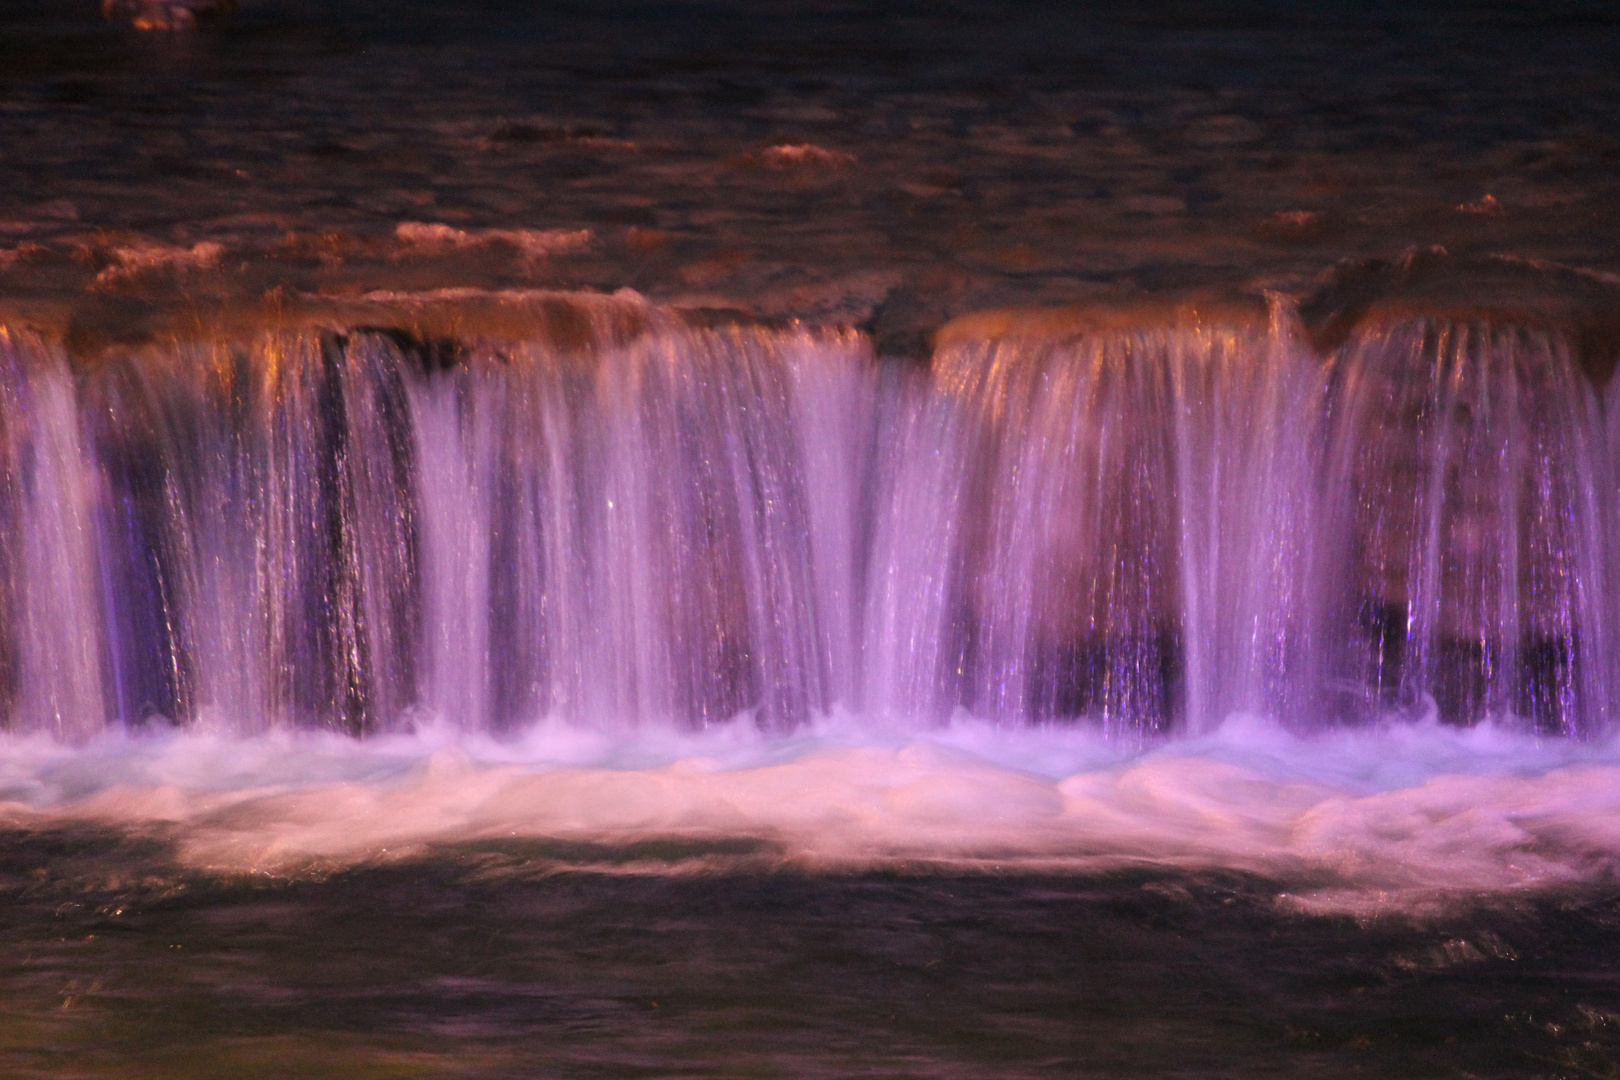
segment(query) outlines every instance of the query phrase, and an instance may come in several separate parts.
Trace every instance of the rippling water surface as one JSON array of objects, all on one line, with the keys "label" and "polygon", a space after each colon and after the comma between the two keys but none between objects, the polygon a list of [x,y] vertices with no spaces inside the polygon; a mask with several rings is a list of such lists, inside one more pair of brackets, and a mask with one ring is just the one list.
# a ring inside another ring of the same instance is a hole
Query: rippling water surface
[{"label": "rippling water surface", "polygon": [[0,128],[9,149],[0,170],[0,285],[11,304],[69,304],[86,339],[139,335],[175,303],[206,307],[234,299],[481,284],[637,289],[657,300],[783,317],[870,323],[884,351],[920,352],[925,333],[953,312],[1009,302],[1059,302],[1197,287],[1300,289],[1342,257],[1387,257],[1439,243],[1455,253],[1504,253],[1615,272],[1620,43],[1607,5],[1421,4],[898,4],[618,3],[582,6],[420,2],[382,5],[246,0],[234,14],[185,34],[143,33],[99,17],[90,3],[12,3],[0,43],[6,66]]}]

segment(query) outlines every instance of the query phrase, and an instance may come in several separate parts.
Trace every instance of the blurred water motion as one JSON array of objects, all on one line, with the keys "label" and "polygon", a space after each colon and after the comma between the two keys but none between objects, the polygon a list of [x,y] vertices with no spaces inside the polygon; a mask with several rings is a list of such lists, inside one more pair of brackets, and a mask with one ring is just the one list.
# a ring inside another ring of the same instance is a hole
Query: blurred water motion
[{"label": "blurred water motion", "polygon": [[516,730],[543,719],[699,727],[740,718],[784,732],[834,708],[926,726],[958,711],[1007,723],[1085,720],[1127,740],[1208,729],[1236,711],[1308,725],[1434,713],[1454,724],[1491,718],[1548,733],[1603,733],[1611,706],[1613,445],[1569,332],[1436,316],[1369,316],[1324,360],[1288,303],[990,313],[945,326],[931,367],[876,360],[868,338],[846,331],[698,322],[635,298],[524,294],[506,298],[506,334],[429,339],[394,330],[286,331],[112,350],[87,363],[21,332],[6,339],[6,695],[9,727],[81,739],[108,724],[197,723],[248,733],[284,725],[379,733],[437,717],[479,732]]}]

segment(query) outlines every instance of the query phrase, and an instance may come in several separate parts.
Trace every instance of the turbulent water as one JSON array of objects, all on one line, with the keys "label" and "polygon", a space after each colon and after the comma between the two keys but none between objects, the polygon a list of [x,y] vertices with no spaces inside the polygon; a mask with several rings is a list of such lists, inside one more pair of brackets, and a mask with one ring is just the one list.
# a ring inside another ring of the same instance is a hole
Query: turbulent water
[{"label": "turbulent water", "polygon": [[1494,728],[1458,732],[1429,725],[1301,738],[1259,721],[1234,719],[1210,735],[1134,755],[1095,733],[1053,730],[1017,734],[967,721],[926,736],[873,729],[841,716],[785,740],[737,730],[681,735],[544,726],[516,743],[474,739],[441,729],[359,743],[331,735],[110,737],[75,752],[42,740],[10,742],[0,790],[6,822],[17,829],[126,828],[168,846],[176,865],[202,873],[296,878],[356,865],[397,864],[470,845],[532,845],[522,872],[541,876],[579,870],[637,875],[757,872],[1094,875],[1129,869],[1242,872],[1268,880],[1290,911],[1367,915],[1441,912],[1495,894],[1532,896],[1607,884],[1620,857],[1620,757],[1612,745],[1539,744]]},{"label": "turbulent water", "polygon": [[7,739],[0,779],[0,1039],[9,1075],[494,1076],[607,1075],[1155,1076],[1178,1070],[1254,1075],[1601,1075],[1619,1049],[1614,870],[1620,851],[1620,757],[1614,745],[1421,723],[1299,736],[1251,719],[1141,753],[1086,728],[1011,729],[966,721],[921,736],[839,715],[782,737],[744,726],[594,732],[558,722],[501,741],[440,728],[368,739],[287,729],[251,738],[205,733],[107,734],[77,749],[44,737]]}]

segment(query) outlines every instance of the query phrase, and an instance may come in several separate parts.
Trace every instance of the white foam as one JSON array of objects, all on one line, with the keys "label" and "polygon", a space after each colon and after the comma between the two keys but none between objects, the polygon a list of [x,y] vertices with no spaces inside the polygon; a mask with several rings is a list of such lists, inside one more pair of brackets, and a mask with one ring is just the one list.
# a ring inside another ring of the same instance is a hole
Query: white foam
[{"label": "white foam", "polygon": [[549,723],[510,743],[440,728],[359,742],[332,735],[278,732],[250,739],[199,732],[108,736],[76,750],[40,737],[0,742],[0,820],[22,829],[83,822],[169,829],[185,864],[208,871],[285,873],[415,855],[438,845],[519,838],[622,844],[648,839],[760,839],[784,865],[820,870],[929,866],[986,871],[1091,872],[1138,864],[1251,872],[1272,879],[1290,903],[1312,910],[1374,912],[1597,882],[1611,874],[1620,853],[1620,745],[1541,740],[1487,726],[1461,732],[1428,723],[1303,737],[1252,719],[1233,718],[1211,735],[1134,752],[1082,729],[1000,729],[966,719],[929,732],[887,731],[839,715],[793,737],[766,737],[743,723],[692,735],[658,730],[602,732]]}]

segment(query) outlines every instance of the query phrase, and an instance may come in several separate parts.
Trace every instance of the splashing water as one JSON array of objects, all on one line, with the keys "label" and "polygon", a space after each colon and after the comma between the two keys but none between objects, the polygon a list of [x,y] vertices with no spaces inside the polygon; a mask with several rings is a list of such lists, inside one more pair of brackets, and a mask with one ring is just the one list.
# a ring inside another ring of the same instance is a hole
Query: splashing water
[{"label": "splashing water", "polygon": [[[1273,880],[1288,904],[1310,912],[1431,911],[1480,894],[1532,892],[1607,881],[1620,857],[1620,756],[1613,743],[1549,742],[1487,725],[1462,730],[1431,722],[1300,736],[1265,722],[1236,717],[1211,734],[1136,753],[1087,729],[1043,727],[1018,731],[966,720],[924,736],[880,729],[838,713],[784,738],[733,725],[700,732],[595,730],[547,722],[508,742],[440,727],[360,742],[330,733],[279,731],[251,739],[198,733],[102,737],[77,750],[43,738],[8,738],[0,784],[0,825],[31,830],[88,822],[169,838],[182,865],[209,873],[295,875],[361,863],[390,862],[478,844],[544,841],[559,846],[530,871],[575,869],[658,874],[760,869],[1094,874],[1136,867],[1244,872]],[[677,852],[674,856],[634,856],[652,840]]]},{"label": "splashing water", "polygon": [[18,823],[66,817],[171,824],[196,865],[262,869],[348,861],[484,836],[754,835],[792,864],[1094,867],[1132,861],[1239,867],[1296,880],[1313,899],[1542,886],[1607,873],[1610,778],[1612,442],[1597,395],[1556,332],[1423,316],[1368,323],[1323,363],[1281,303],[1266,318],[1175,312],[1129,321],[1082,318],[946,328],[930,370],[876,360],[859,334],[799,328],[702,327],[623,296],[529,298],[548,313],[544,333],[434,342],[381,331],[276,333],[75,360],[40,338],[6,337],[0,567],[9,812]]}]

